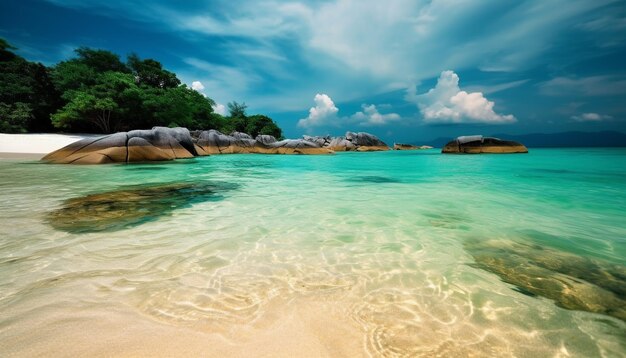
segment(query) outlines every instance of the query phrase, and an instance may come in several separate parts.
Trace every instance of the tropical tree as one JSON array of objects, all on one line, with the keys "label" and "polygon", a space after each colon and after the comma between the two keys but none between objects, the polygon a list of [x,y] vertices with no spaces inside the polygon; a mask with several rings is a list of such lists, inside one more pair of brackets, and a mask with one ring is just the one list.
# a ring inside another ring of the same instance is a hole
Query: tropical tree
[{"label": "tropical tree", "polygon": [[29,121],[33,118],[32,110],[28,104],[20,102],[17,102],[12,104],[0,103],[0,132],[9,133],[25,133]]},{"label": "tropical tree", "polygon": [[227,105],[229,112],[230,119],[231,118],[245,118],[246,116],[246,112],[247,106],[245,102],[241,103],[241,104],[235,101],[231,102],[230,101]]},{"label": "tropical tree", "polygon": [[0,104],[4,104],[0,120],[3,131],[13,131],[22,132],[28,130],[42,131],[51,129],[50,113],[60,106],[60,97],[51,80],[48,69],[40,63],[30,62],[12,52],[15,48],[4,39],[0,39]]},{"label": "tropical tree", "polygon": [[156,60],[148,59],[141,60],[136,54],[130,54],[127,61],[128,66],[132,72],[138,85],[159,88],[174,88],[180,85],[181,83],[174,73],[168,71],[162,68],[162,64]]},{"label": "tropical tree", "polygon": [[67,104],[52,116],[53,124],[59,128],[69,129],[84,128],[84,121],[90,122],[103,133],[109,133],[120,128],[127,108],[123,104],[138,94],[132,74],[111,71],[98,75],[93,86],[66,91],[63,98],[67,100]]},{"label": "tropical tree", "polygon": [[5,40],[0,38],[0,132],[48,131],[54,128],[70,131],[109,133],[113,131],[159,126],[182,126],[192,129],[217,129],[224,132],[241,131],[253,135],[270,134],[280,138],[282,132],[271,118],[261,115],[246,116],[246,103],[232,102],[228,104],[230,115],[226,118],[214,112],[215,101],[181,83],[176,74],[165,69],[161,63],[152,59],[142,59],[132,53],[124,63],[117,54],[109,51],[82,47],[75,50],[76,56],[49,68],[39,63],[29,62],[12,51],[16,49]]}]

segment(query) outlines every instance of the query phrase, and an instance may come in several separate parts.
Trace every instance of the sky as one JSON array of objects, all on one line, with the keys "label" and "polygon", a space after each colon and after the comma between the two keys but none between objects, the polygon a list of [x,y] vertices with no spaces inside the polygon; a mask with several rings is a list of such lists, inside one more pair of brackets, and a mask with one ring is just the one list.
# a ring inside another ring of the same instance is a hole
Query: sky
[{"label": "sky", "polygon": [[70,57],[79,45],[110,50],[124,56],[131,53],[160,61],[189,86],[217,101],[216,112],[224,111],[228,101],[246,102],[249,114],[262,113],[276,120],[289,138],[305,134],[342,135],[346,130],[371,132],[388,141],[417,143],[441,137],[501,133],[516,134],[614,130],[626,131],[626,9],[624,1],[602,0],[428,0],[384,0],[269,1],[85,0],[0,0],[0,36],[19,49],[15,51],[27,59],[52,65]]}]

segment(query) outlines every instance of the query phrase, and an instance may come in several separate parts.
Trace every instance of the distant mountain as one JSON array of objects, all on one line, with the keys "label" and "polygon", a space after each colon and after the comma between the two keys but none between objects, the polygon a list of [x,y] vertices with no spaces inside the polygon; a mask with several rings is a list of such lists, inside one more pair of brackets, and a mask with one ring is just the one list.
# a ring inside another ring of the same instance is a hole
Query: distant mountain
[{"label": "distant mountain", "polygon": [[[615,131],[589,132],[584,132],[573,131],[569,132],[553,133],[548,134],[544,133],[537,133],[521,135],[497,134],[487,135],[503,139],[517,141],[529,147],[626,147],[626,134]],[[448,142],[455,138],[438,138],[426,144],[437,148],[441,148]],[[425,143],[419,143],[420,145]]]}]

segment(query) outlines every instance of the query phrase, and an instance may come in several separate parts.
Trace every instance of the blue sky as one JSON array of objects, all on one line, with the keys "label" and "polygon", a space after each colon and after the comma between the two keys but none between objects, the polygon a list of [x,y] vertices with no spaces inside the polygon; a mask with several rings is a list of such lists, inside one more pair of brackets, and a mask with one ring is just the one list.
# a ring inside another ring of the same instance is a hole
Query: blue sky
[{"label": "blue sky", "polygon": [[626,8],[623,1],[597,0],[508,1],[420,0],[359,1],[355,0],[312,1],[187,1],[161,0],[149,1],[85,0],[0,0],[0,35],[13,44],[24,57],[50,65],[72,56],[73,49],[82,46],[107,49],[125,55],[132,52],[160,61],[187,83],[223,105],[233,100],[248,103],[250,113],[264,113],[274,118],[291,138],[304,134],[341,134],[347,130],[372,132],[390,141],[420,142],[440,137],[474,134],[618,130],[626,132]]}]

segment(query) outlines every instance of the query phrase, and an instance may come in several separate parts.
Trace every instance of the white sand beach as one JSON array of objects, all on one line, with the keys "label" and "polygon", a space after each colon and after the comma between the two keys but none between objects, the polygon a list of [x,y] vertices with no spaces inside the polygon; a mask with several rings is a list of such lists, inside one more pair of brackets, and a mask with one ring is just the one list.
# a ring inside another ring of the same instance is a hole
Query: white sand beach
[{"label": "white sand beach", "polygon": [[23,134],[10,134],[0,133],[0,158],[9,158],[24,157],[33,158],[42,157],[46,154],[79,140],[88,137],[96,137],[101,135],[93,134],[57,134],[45,133]]}]

